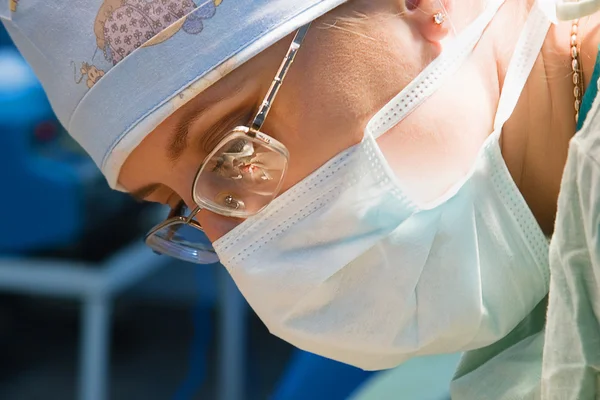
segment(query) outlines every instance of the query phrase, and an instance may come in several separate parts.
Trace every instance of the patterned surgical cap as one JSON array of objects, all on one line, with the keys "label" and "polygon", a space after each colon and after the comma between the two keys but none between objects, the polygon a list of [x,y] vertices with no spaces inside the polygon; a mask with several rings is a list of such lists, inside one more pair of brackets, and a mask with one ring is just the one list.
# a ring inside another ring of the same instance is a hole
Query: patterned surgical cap
[{"label": "patterned surgical cap", "polygon": [[118,188],[118,174],[125,160],[148,134],[182,105],[235,68],[303,25],[326,13],[347,0],[30,0],[0,0],[0,17],[11,37],[40,80],[61,123],[96,162],[112,187]]}]

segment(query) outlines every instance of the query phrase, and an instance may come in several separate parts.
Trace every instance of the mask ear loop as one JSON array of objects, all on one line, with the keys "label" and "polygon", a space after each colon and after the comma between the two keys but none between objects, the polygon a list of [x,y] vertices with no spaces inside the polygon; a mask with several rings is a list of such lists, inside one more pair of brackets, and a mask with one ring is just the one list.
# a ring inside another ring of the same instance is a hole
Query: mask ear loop
[{"label": "mask ear loop", "polygon": [[446,16],[448,17],[446,21],[450,26],[453,36],[457,36],[457,32],[456,28],[453,23],[449,13],[445,5],[444,5],[442,0],[438,0],[439,7]]},{"label": "mask ear loop", "polygon": [[560,1],[556,6],[556,15],[558,19],[564,21],[568,21],[582,18],[590,15],[600,10],[600,0],[580,0],[577,2],[568,2]]}]

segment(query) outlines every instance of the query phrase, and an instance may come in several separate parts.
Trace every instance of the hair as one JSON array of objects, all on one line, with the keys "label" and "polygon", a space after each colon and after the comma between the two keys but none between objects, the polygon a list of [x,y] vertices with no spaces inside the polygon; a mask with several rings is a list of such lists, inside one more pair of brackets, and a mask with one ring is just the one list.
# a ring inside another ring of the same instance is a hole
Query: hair
[{"label": "hair", "polygon": [[373,1],[357,0],[350,0],[333,10],[322,19],[319,28],[324,29],[334,29],[338,30],[342,33],[353,35],[360,38],[375,41],[376,39],[368,35],[368,25],[377,21],[381,21],[387,19],[398,16],[398,14],[390,10],[383,11],[378,9],[373,9]]},{"label": "hair", "polygon": [[369,15],[356,11],[348,15],[337,16],[333,22],[325,21],[321,24],[324,29],[336,29],[342,32],[347,33],[371,40],[375,40],[373,38],[364,33],[364,27],[370,20]]}]

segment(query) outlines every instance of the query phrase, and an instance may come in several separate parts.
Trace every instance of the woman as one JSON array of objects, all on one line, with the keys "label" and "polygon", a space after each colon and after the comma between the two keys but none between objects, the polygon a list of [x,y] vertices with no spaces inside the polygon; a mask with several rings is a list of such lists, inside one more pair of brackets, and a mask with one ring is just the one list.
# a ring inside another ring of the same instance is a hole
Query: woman
[{"label": "woman", "polygon": [[[217,257],[198,236],[201,226],[247,300],[272,332],[300,348],[366,369],[392,368],[414,355],[482,349],[466,355],[452,392],[456,398],[533,398],[540,395],[541,328],[531,322],[544,313],[549,284],[548,240],[553,230],[558,195],[569,142],[575,133],[582,95],[590,85],[598,45],[597,14],[580,21],[551,24],[553,5],[521,0],[349,0],[255,1],[184,3],[171,0],[135,2],[126,0],[99,6],[88,1],[74,9],[70,5],[20,2],[15,12],[4,12],[7,29],[42,81],[62,123],[96,161],[113,187],[173,207],[171,218],[151,232],[146,240],[157,251],[194,262],[215,262]],[[78,86],[72,76],[72,62],[95,68],[93,85]],[[524,353],[539,356],[537,367],[496,369]],[[203,29],[190,31],[181,28],[201,19]],[[498,372],[514,377],[498,380]],[[575,10],[561,5],[561,13]]]}]

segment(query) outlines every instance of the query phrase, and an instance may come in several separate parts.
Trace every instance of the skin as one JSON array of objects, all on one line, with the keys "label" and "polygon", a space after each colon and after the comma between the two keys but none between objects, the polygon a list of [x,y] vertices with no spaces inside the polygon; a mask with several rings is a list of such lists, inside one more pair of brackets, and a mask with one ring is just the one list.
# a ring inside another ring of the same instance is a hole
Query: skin
[{"label": "skin", "polygon": [[[284,143],[291,153],[289,169],[281,191],[287,190],[343,150],[359,142],[369,119],[439,54],[441,47],[439,42],[450,33],[450,23],[440,27],[431,22],[432,15],[440,8],[437,0],[422,0],[417,10],[408,11],[404,0],[353,0],[315,22],[286,79],[262,131]],[[419,203],[432,202],[463,176],[472,164],[481,145],[491,131],[505,73],[526,15],[532,0],[507,0],[477,46],[473,55],[459,73],[407,118],[379,139],[380,147],[410,196]],[[191,186],[199,166],[218,138],[207,138],[207,129],[235,109],[248,116],[258,107],[272,80],[291,41],[290,35],[229,74],[176,112],[151,133],[129,157],[121,170],[120,184],[130,192],[152,183],[160,183],[160,188],[147,196],[146,200],[175,205],[182,200],[191,208],[196,208],[191,196]],[[513,115],[504,128],[501,141],[504,158],[512,176],[543,230],[548,234],[552,232],[560,182],[566,158],[569,140],[575,133],[569,42],[571,23],[552,27]],[[169,157],[167,150],[169,139],[181,118],[209,105],[214,106],[194,123],[184,152],[175,164]],[[598,16],[582,20],[581,28],[584,75],[590,82],[599,41]],[[483,8],[483,0],[443,0],[453,23],[460,32]],[[241,222],[202,210],[197,217],[211,240],[215,241]],[[221,98],[235,90],[238,94],[226,100]],[[237,125],[248,123],[241,119]]]}]

